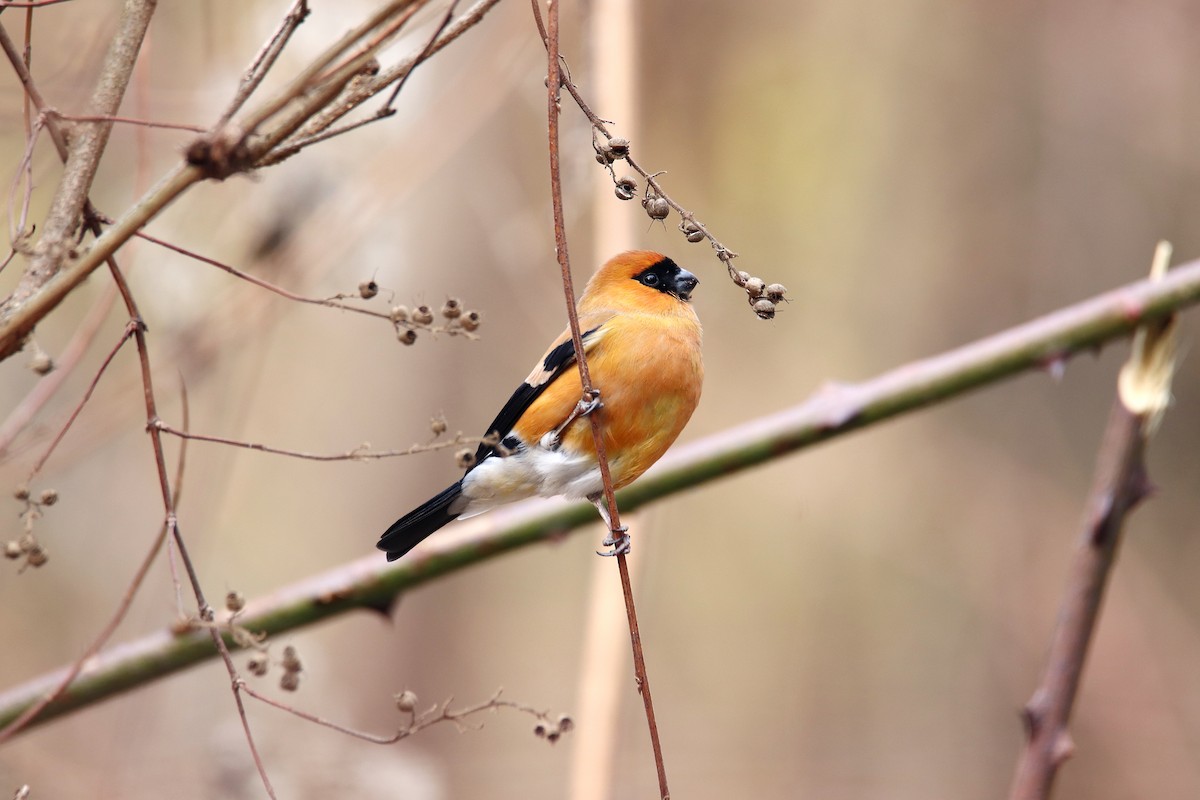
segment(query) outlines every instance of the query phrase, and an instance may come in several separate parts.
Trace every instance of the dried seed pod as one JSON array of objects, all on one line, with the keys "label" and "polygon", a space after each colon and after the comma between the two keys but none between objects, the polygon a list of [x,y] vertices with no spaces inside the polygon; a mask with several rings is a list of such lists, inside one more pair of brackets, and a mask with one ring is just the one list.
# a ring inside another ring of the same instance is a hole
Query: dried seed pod
[{"label": "dried seed pod", "polygon": [[373,279],[371,280],[361,282],[358,286],[360,296],[364,299],[372,299],[378,294],[379,288],[377,283]]},{"label": "dried seed pod", "polygon": [[649,217],[655,220],[663,220],[669,215],[670,207],[665,199],[656,195],[648,195],[643,199],[642,204]]},{"label": "dried seed pod", "polygon": [[462,306],[460,301],[456,298],[448,298],[442,308],[441,311],[442,316],[447,319],[457,319],[462,313]]},{"label": "dried seed pod", "polygon": [[39,498],[40,503],[45,506],[52,506],[56,504],[59,498],[57,490],[51,488],[42,491]]},{"label": "dried seed pod", "polygon": [[456,465],[463,470],[468,469],[475,464],[475,455],[470,449],[464,448],[456,452],[455,457]]},{"label": "dried seed pod", "polygon": [[448,424],[444,417],[440,416],[431,419],[430,426],[435,437],[444,434],[448,428]]},{"label": "dried seed pod", "polygon": [[786,287],[781,284],[776,283],[765,286],[765,296],[773,302],[777,303],[783,300],[787,290]]},{"label": "dried seed pod", "polygon": [[750,298],[759,298],[763,293],[765,285],[761,278],[753,277],[746,281],[744,287]]},{"label": "dried seed pod", "polygon": [[403,712],[410,713],[414,711],[418,702],[418,698],[416,694],[410,690],[407,689],[394,695],[394,699],[397,709]]},{"label": "dried seed pod", "polygon": [[738,286],[745,287],[747,283],[752,277],[748,272],[742,271],[738,271],[734,280]]},{"label": "dried seed pod", "polygon": [[573,729],[574,725],[573,719],[568,714],[561,714],[557,720],[557,727],[564,733],[566,733]]},{"label": "dried seed pod", "polygon": [[45,375],[53,371],[55,365],[52,358],[47,354],[39,350],[31,358],[28,365],[30,369],[39,375]]},{"label": "dried seed pod", "polygon": [[235,613],[241,611],[245,605],[245,599],[243,595],[236,591],[229,591],[226,596],[225,601],[225,606],[227,610]]},{"label": "dried seed pod", "polygon": [[260,677],[264,676],[269,670],[269,660],[266,655],[261,653],[253,656],[247,661],[247,669],[254,675]]},{"label": "dried seed pod", "polygon": [[420,305],[413,311],[412,320],[415,324],[427,326],[432,324],[434,317],[433,313],[429,306],[425,305]]},{"label": "dried seed pod", "polygon": [[279,685],[282,690],[292,692],[298,690],[300,679],[300,672],[284,672],[281,676]]},{"label": "dried seed pod", "polygon": [[611,154],[613,158],[617,160],[626,158],[629,154],[630,148],[630,143],[628,139],[621,137],[614,137],[606,141],[607,149]]},{"label": "dried seed pod", "polygon": [[692,243],[697,243],[705,240],[705,234],[701,227],[693,221],[688,220],[681,223],[680,228],[685,235],[688,241]]},{"label": "dried seed pod", "polygon": [[637,183],[631,176],[624,176],[615,182],[614,189],[616,197],[621,200],[627,201],[633,199],[637,190]]},{"label": "dried seed pod", "polygon": [[28,565],[36,568],[42,566],[48,561],[48,557],[45,551],[38,545],[27,554],[27,561]]},{"label": "dried seed pod", "polygon": [[281,663],[284,669],[290,672],[300,672],[302,669],[302,665],[294,647],[289,645],[284,648]]},{"label": "dried seed pod", "polygon": [[28,486],[24,484],[19,484],[14,491],[14,498],[19,501],[24,501],[29,499],[30,495],[30,491]]},{"label": "dried seed pod", "polygon": [[398,334],[398,338],[401,343],[405,345],[413,345],[417,339],[417,332],[411,329],[408,329]]},{"label": "dried seed pod", "polygon": [[9,559],[18,559],[23,553],[20,543],[14,540],[11,540],[5,543],[4,552],[5,557]]},{"label": "dried seed pod", "polygon": [[465,330],[469,332],[476,330],[479,326],[481,322],[481,316],[479,312],[474,310],[468,310],[459,320],[459,325]]},{"label": "dried seed pod", "polygon": [[409,317],[409,311],[405,305],[396,305],[390,311],[389,316],[392,322],[399,323],[407,321]]},{"label": "dried seed pod", "polygon": [[28,553],[40,547],[36,539],[31,532],[26,531],[19,537],[18,544],[21,552]]},{"label": "dried seed pod", "polygon": [[539,721],[534,727],[533,731],[535,736],[542,738],[546,737],[551,727],[547,723]]},{"label": "dried seed pod", "polygon": [[772,319],[775,316],[776,310],[775,304],[766,298],[759,298],[753,302],[753,309],[759,318],[766,320]]}]

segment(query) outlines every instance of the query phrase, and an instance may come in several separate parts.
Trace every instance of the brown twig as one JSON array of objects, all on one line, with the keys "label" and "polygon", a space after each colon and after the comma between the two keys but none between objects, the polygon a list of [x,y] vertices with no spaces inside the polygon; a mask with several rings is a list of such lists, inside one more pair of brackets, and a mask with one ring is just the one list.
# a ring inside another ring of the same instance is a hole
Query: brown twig
[{"label": "brown twig", "polygon": [[241,108],[261,83],[276,61],[298,26],[304,22],[310,12],[307,0],[295,0],[273,34],[268,38],[244,73],[234,97],[228,105],[217,123],[217,128],[225,126]]},{"label": "brown twig", "polygon": [[260,161],[260,166],[272,165],[287,159],[307,147],[389,117],[395,112],[390,107],[393,99],[366,118],[331,129],[332,125],[395,82],[404,82],[416,67],[458,38],[480,21],[499,0],[479,0],[439,34],[422,52],[420,57],[414,55],[375,75],[364,75],[361,80],[351,82],[344,93],[291,137],[282,143]]},{"label": "brown twig", "polygon": [[485,711],[503,709],[514,710],[537,718],[541,724],[535,732],[552,742],[556,741],[560,734],[569,731],[573,725],[570,717],[564,714],[552,719],[550,712],[540,711],[530,706],[500,698],[502,690],[497,690],[489,700],[459,709],[450,710],[451,698],[420,713],[415,711],[416,696],[409,692],[397,695],[395,699],[402,712],[409,714],[409,723],[390,734],[375,734],[348,727],[295,707],[254,690],[249,684],[243,682],[241,688],[247,695],[268,705],[309,722],[367,742],[383,745],[395,744],[431,726],[445,722],[452,722],[461,727],[466,719]]},{"label": "brown twig", "polygon": [[467,437],[460,432],[451,439],[441,442],[432,442],[424,444],[414,444],[408,448],[379,451],[372,451],[367,444],[346,452],[337,454],[320,454],[275,447],[259,443],[188,432],[173,427],[159,419],[154,424],[159,431],[184,439],[227,445],[266,453],[322,462],[343,461],[363,461],[384,459],[435,451],[463,445],[474,446],[484,440],[479,438]]},{"label": "brown twig", "polygon": [[35,384],[31,390],[11,412],[0,426],[0,459],[8,452],[16,438],[40,412],[66,381],[92,344],[111,308],[116,295],[115,288],[110,286],[93,306],[66,346],[53,362],[53,370]]},{"label": "brown twig", "polygon": [[[570,329],[581,381],[584,402],[594,396],[578,319],[568,253],[562,197],[559,149],[559,89],[561,80],[558,29],[558,0],[549,0],[547,12],[548,88],[549,161],[556,253],[559,264]],[[637,686],[643,700],[656,767],[660,797],[667,800],[669,791],[637,619],[630,575],[625,553],[617,549],[617,559],[627,614]],[[623,534],[598,414],[589,414],[589,418],[607,507],[612,538],[619,539]],[[532,0],[533,13],[541,28],[539,0]]]},{"label": "brown twig", "polygon": [[[37,702],[29,706],[22,714],[0,730],[0,745],[2,745],[23,729],[64,693],[80,674],[88,663],[110,639],[127,614],[152,565],[168,536],[168,526],[163,524],[118,602],[117,607],[108,622],[94,640],[76,659],[51,689]],[[175,476],[175,504],[179,502],[186,461],[187,443],[180,450]],[[183,415],[186,422],[189,415],[185,392],[183,392]]]},{"label": "brown twig", "polygon": [[68,431],[90,398],[106,370],[119,351],[135,332],[136,323],[132,321],[127,324],[118,341],[111,349],[102,362],[97,372],[93,377],[83,395],[63,425],[59,430],[46,450],[31,470],[27,478],[27,483],[32,482],[40,472],[51,455]]},{"label": "brown twig", "polygon": [[207,129],[202,126],[183,123],[173,123],[111,115],[72,115],[53,109],[47,109],[44,113],[69,122],[84,123],[117,123],[134,125],[144,127],[186,131],[196,133],[204,133]]},{"label": "brown twig", "polygon": [[[1151,492],[1144,459],[1145,448],[1170,400],[1170,387],[1174,366],[1174,316],[1139,329],[1129,361],[1122,371],[1119,388],[1098,454],[1094,478],[1057,622],[1042,679],[1023,712],[1027,741],[1017,765],[1009,800],[1044,800],[1049,797],[1059,767],[1074,754],[1074,745],[1068,726],[1109,577],[1114,566],[1126,517]],[[1170,247],[1163,242],[1156,253],[1152,278],[1162,278],[1170,257]]]},{"label": "brown twig", "polygon": [[438,325],[420,323],[406,315],[402,317],[392,310],[386,313],[341,302],[347,295],[338,295],[332,298],[315,298],[298,294],[222,262],[158,238],[139,230],[135,236],[205,264],[213,266],[250,283],[292,301],[348,311],[388,321],[397,330],[426,331],[464,337],[474,340],[480,337],[463,326],[463,317],[457,317]]},{"label": "brown twig", "polygon": [[[629,151],[629,143],[624,142],[621,153],[596,145],[597,158],[606,167],[616,186],[618,180],[612,168],[612,162],[623,160],[646,181],[647,186],[642,204],[652,219],[662,219],[668,214],[664,208],[660,214],[651,213],[650,201],[658,198],[681,217],[679,228],[690,242],[708,241],[717,258],[725,267],[731,280],[746,291],[749,303],[759,317],[765,319],[773,319],[777,304],[783,301],[784,288],[777,284],[771,286],[779,291],[768,296],[765,290],[768,284],[736,269],[733,262],[739,255],[718,240],[694,214],[671,197],[657,180],[661,172],[650,172],[637,163]],[[613,139],[608,127],[612,122],[602,118],[593,111],[568,73],[564,72],[561,82],[593,127],[593,135],[600,134],[606,143]],[[538,14],[536,18],[539,33],[545,46],[549,47],[547,30]],[[632,191],[623,199],[632,199]]]}]

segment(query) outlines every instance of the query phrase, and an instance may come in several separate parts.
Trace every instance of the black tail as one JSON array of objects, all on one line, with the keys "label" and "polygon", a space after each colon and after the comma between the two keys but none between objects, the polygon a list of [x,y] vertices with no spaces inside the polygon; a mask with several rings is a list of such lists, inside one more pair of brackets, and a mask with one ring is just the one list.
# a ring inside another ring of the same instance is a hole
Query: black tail
[{"label": "black tail", "polygon": [[389,562],[398,559],[427,537],[458,517],[458,513],[449,512],[450,505],[461,496],[462,486],[460,480],[419,507],[393,523],[381,537],[377,545],[378,549],[385,551]]}]

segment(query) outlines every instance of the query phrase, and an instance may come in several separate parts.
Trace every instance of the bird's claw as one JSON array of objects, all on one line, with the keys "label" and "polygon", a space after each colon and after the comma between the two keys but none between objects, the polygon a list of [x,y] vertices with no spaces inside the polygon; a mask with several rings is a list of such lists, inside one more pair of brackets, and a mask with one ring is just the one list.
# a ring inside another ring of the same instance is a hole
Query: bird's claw
[{"label": "bird's claw", "polygon": [[577,419],[588,416],[603,406],[599,390],[594,388],[580,399],[575,407],[561,425],[546,434],[541,441],[541,445],[545,450],[555,451],[559,448],[563,431],[567,428]]},{"label": "bird's claw", "polygon": [[586,417],[603,406],[599,389],[593,388],[579,400],[574,412],[573,417]]},{"label": "bird's claw", "polygon": [[597,555],[608,557],[627,554],[631,551],[631,538],[628,534],[628,530],[627,526],[621,526],[610,532],[610,535],[603,540],[602,545],[613,548],[607,551],[597,551]]}]

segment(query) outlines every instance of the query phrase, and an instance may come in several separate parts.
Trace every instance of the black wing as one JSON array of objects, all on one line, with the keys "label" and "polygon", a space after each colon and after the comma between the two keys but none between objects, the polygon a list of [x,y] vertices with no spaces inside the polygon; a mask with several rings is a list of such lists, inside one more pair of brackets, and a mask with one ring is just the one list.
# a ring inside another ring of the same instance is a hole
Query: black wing
[{"label": "black wing", "polygon": [[[541,364],[513,394],[487,429],[487,435],[496,434],[501,440],[509,434],[516,423],[528,408],[560,374],[575,363],[575,352],[572,339],[568,339],[547,353]],[[495,444],[481,443],[477,450],[472,468],[497,451]],[[582,333],[581,338],[587,351],[588,342],[602,326],[597,326]]]}]

